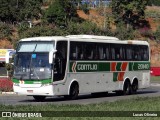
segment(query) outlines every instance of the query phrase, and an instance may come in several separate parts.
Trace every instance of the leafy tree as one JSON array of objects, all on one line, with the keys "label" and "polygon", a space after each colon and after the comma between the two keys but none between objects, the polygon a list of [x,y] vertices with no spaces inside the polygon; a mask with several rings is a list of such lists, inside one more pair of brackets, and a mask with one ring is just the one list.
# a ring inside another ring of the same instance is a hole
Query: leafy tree
[{"label": "leafy tree", "polygon": [[76,8],[74,3],[73,5],[73,1],[67,0],[64,1],[60,0],[55,0],[49,7],[46,13],[46,17],[48,22],[50,23],[54,23],[55,25],[62,26],[67,26],[67,23],[70,21],[78,21],[80,20],[77,13]]},{"label": "leafy tree", "polygon": [[119,22],[115,31],[114,30],[114,35],[112,36],[115,36],[120,39],[122,40],[133,39],[135,38],[135,32],[132,27],[130,27],[126,30],[125,24],[123,22]]},{"label": "leafy tree", "polygon": [[156,6],[160,6],[160,0],[149,0],[148,5],[152,6],[152,5]]},{"label": "leafy tree", "polygon": [[43,2],[43,0],[33,0],[35,1],[31,0],[0,0],[0,20],[4,22],[15,22],[13,21],[19,22],[25,20],[33,19],[34,18],[38,18],[40,17],[41,9],[41,5]]},{"label": "leafy tree", "polygon": [[[11,34],[12,36],[13,28],[8,24],[6,24],[2,22],[0,22],[0,39],[6,39],[10,40]],[[0,40],[0,42],[1,42],[1,41]]]},{"label": "leafy tree", "polygon": [[139,24],[139,22],[142,18],[143,20],[145,16],[145,12],[144,11],[146,6],[148,2],[148,0],[112,0],[111,6],[112,4],[112,10],[115,20],[116,23],[123,21],[127,24],[127,27],[128,29],[131,24],[133,26]]}]

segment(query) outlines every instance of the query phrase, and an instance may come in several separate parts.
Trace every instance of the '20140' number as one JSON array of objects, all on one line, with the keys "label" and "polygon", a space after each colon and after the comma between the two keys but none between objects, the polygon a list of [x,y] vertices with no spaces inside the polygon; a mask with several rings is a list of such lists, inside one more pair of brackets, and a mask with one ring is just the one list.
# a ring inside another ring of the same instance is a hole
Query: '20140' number
[{"label": "'20140' number", "polygon": [[149,67],[149,64],[138,64],[138,69],[141,70],[147,69],[148,71]]}]

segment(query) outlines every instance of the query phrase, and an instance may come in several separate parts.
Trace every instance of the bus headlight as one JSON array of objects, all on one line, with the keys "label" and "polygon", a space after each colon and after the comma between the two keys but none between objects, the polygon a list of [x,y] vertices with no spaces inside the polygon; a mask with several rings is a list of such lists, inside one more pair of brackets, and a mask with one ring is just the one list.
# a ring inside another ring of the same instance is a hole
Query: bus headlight
[{"label": "bus headlight", "polygon": [[47,86],[52,85],[51,83],[49,84],[42,84],[41,87],[43,87]]},{"label": "bus headlight", "polygon": [[16,86],[19,86],[19,83],[15,83],[12,85]]}]

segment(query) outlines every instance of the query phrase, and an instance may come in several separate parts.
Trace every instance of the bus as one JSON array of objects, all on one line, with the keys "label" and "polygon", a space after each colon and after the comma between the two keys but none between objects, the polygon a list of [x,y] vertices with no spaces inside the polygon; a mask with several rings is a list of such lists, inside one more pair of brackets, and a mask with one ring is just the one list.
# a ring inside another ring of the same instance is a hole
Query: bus
[{"label": "bus", "polygon": [[148,42],[144,41],[132,40],[120,40],[115,37],[104,36],[88,35],[70,35],[66,36],[39,37],[26,38],[20,40],[17,46],[15,55],[14,59],[13,88],[15,93],[20,94],[31,96],[37,101],[43,101],[46,97],[53,96],[63,96],[68,99],[75,99],[81,94],[90,94],[108,92],[115,92],[119,94],[132,94],[136,93],[138,89],[146,88],[150,86],[150,50]]}]

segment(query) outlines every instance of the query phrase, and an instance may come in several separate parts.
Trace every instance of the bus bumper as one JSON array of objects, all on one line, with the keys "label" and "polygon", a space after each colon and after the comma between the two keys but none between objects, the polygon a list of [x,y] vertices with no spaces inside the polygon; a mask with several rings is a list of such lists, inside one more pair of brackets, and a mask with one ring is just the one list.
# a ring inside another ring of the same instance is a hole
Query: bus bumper
[{"label": "bus bumper", "polygon": [[54,93],[54,89],[53,85],[49,85],[38,87],[23,87],[15,85],[13,85],[13,89],[16,94],[21,95],[27,95],[31,96],[35,95],[50,96],[54,96],[55,94]]}]

